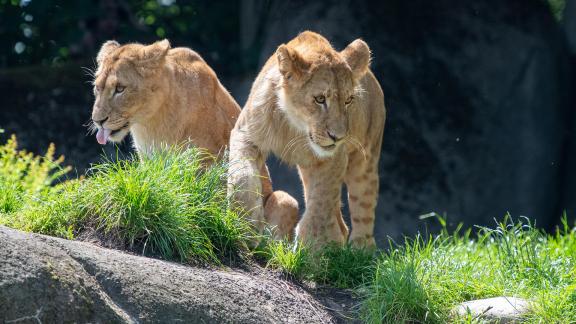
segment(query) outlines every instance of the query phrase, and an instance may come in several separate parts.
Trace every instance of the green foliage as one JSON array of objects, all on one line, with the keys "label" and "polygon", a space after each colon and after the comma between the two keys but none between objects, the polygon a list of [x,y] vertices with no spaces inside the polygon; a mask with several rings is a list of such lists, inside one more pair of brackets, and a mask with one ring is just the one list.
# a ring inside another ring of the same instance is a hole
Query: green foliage
[{"label": "green foliage", "polygon": [[367,249],[355,248],[349,245],[339,246],[334,244],[328,245],[320,249],[312,249],[301,244],[294,244],[281,241],[277,242],[272,241],[267,244],[265,254],[268,261],[267,266],[281,270],[295,278],[301,280],[307,280],[339,288],[353,288],[365,283],[367,279],[372,277],[373,273],[373,263],[375,256],[375,251]]},{"label": "green foliage", "polygon": [[547,0],[549,6],[552,13],[557,20],[560,21],[562,20],[563,14],[566,4],[566,0]]},{"label": "green foliage", "polygon": [[17,141],[14,135],[4,145],[0,146],[0,213],[8,214],[18,211],[23,205],[32,200],[37,199],[51,189],[51,184],[70,170],[70,167],[62,168],[63,157],[54,160],[55,147],[52,143],[44,156],[36,156],[32,153],[17,149]]},{"label": "green foliage", "polygon": [[89,223],[104,234],[118,237],[130,248],[141,248],[143,253],[155,255],[171,259],[178,258],[182,261],[218,262],[221,258],[230,257],[242,250],[249,231],[248,224],[227,208],[226,191],[224,184],[226,168],[218,163],[204,169],[202,162],[207,162],[208,157],[201,150],[189,149],[190,150],[163,151],[141,161],[121,161],[104,163],[94,167],[91,175],[84,181],[81,200],[83,223]]},{"label": "green foliage", "polygon": [[[38,158],[28,154],[16,154],[27,162],[19,169],[32,170],[41,169],[32,174],[29,170],[24,174],[33,178],[28,186],[25,176],[7,179],[31,191],[44,188],[35,198],[19,204],[16,210],[10,202],[11,213],[0,216],[0,222],[18,229],[69,238],[87,228],[92,228],[115,243],[148,255],[194,263],[199,262],[219,263],[221,259],[238,257],[244,250],[251,233],[247,222],[227,208],[224,165],[216,163],[209,167],[202,165],[210,158],[199,149],[183,150],[166,150],[141,161],[137,160],[110,161],[94,166],[87,178],[66,182],[50,188],[50,181],[45,180],[48,168],[39,162]],[[23,200],[21,191],[1,190],[2,195],[12,197],[19,202]],[[4,150],[10,152],[8,161],[14,161],[14,143],[9,141]],[[3,177],[12,176],[13,166],[0,169]],[[46,178],[52,180],[59,173]]]},{"label": "green foliage", "polygon": [[81,195],[79,191],[79,187],[80,182],[76,180],[72,180],[58,184],[35,199],[30,201],[26,204],[17,212],[7,215],[0,215],[0,223],[8,226],[14,228],[29,232],[39,233],[69,239],[73,239],[75,230],[77,228],[80,211],[77,204]]},{"label": "green foliage", "polygon": [[416,260],[406,260],[400,255],[398,251],[377,263],[376,270],[372,281],[369,286],[366,299],[362,306],[364,321],[372,323],[384,322],[387,323],[407,323],[430,322],[440,322],[440,315],[442,310],[434,303],[430,301],[431,299],[422,279],[417,273],[417,265],[413,262]]},{"label": "green foliage", "polygon": [[525,320],[529,322],[575,322],[576,318],[574,299],[576,284],[576,234],[567,227],[552,236],[542,233],[526,220],[514,222],[508,216],[496,229],[482,228],[474,239],[470,236],[470,231],[449,233],[446,228],[438,235],[424,239],[419,236],[414,239],[408,239],[401,245],[391,244],[389,251],[378,258],[375,275],[364,291],[366,298],[362,311],[363,320],[372,323],[422,322],[439,323],[450,321],[467,321],[451,317],[450,310],[458,303],[469,300],[499,296],[518,296],[531,300],[532,310]]},{"label": "green foliage", "polygon": [[[198,0],[181,2],[168,0],[128,0],[120,2],[55,0],[51,1],[22,1],[0,0],[0,20],[2,24],[0,35],[4,45],[0,50],[0,67],[9,67],[40,64],[50,66],[64,62],[94,57],[101,44],[108,39],[115,39],[123,43],[137,41],[143,43],[148,43],[164,38],[169,38],[174,46],[190,46],[203,55],[214,68],[222,73],[236,73],[245,71],[241,64],[225,64],[237,60],[241,50],[238,35],[240,23],[240,1],[204,1]],[[257,64],[258,55],[252,54],[253,64]]]},{"label": "green foliage", "polygon": [[309,266],[307,262],[310,262],[309,250],[301,244],[297,245],[284,241],[271,241],[265,243],[265,247],[263,253],[266,260],[267,258],[267,267],[269,267],[282,270],[285,273],[295,278],[302,278],[304,277]]},{"label": "green foliage", "polygon": [[313,259],[308,262],[310,266],[308,276],[310,280],[340,288],[350,288],[358,286],[373,276],[373,263],[375,251],[369,249],[355,248],[350,245],[346,245],[342,247],[337,245],[329,245],[312,254]]}]

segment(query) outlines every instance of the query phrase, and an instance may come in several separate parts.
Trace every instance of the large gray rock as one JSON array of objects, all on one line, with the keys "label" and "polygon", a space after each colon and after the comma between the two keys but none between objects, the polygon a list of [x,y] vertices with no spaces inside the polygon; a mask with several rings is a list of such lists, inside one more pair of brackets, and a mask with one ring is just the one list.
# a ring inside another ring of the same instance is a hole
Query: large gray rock
[{"label": "large gray rock", "polygon": [[[271,1],[271,15],[265,23],[262,56],[262,62],[280,45],[306,29],[317,31],[329,38],[337,48],[344,48],[348,42],[360,37],[367,41],[373,52],[372,67],[384,90],[388,114],[380,167],[381,187],[377,212],[376,233],[381,242],[387,235],[410,234],[423,229],[425,223],[417,219],[419,215],[434,212],[447,215],[451,223],[493,225],[493,218],[501,218],[508,212],[515,216],[524,215],[536,220],[538,225],[548,228],[559,219],[561,210],[574,201],[575,196],[561,202],[561,191],[568,177],[566,154],[564,145],[570,129],[567,120],[576,108],[566,97],[570,92],[567,76],[570,64],[564,36],[544,1],[534,0],[431,1],[425,0],[406,1],[398,0],[371,2],[325,0],[321,1]],[[298,175],[276,165],[271,172],[277,186],[301,197]]]},{"label": "large gray rock", "polygon": [[221,322],[258,323],[290,322],[294,323],[331,322],[332,318],[308,293],[288,282],[273,278],[264,272],[257,274],[232,270],[195,268],[169,262],[131,255],[117,251],[105,249],[86,243],[24,233],[0,226],[0,323],[18,322],[25,323],[52,323],[75,322],[79,323],[156,322],[216,323]]}]

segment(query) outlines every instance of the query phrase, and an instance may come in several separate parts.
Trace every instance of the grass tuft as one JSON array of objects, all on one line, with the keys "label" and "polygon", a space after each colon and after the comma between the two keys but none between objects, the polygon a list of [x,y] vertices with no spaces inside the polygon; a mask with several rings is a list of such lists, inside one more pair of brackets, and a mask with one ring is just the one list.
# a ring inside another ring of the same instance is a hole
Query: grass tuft
[{"label": "grass tuft", "polygon": [[334,244],[328,245],[320,249],[310,249],[307,245],[290,243],[283,241],[272,241],[267,243],[264,253],[265,257],[268,261],[267,266],[273,268],[279,269],[297,280],[306,280],[338,288],[354,288],[363,283],[373,275],[375,250],[356,248],[349,245],[341,246]]},{"label": "grass tuft", "polygon": [[166,151],[157,153],[147,159],[140,161],[121,161],[104,163],[95,167],[84,185],[85,189],[83,220],[105,234],[119,237],[131,249],[141,249],[142,254],[157,255],[170,259],[178,258],[183,261],[201,260],[207,262],[214,262],[225,257],[230,257],[243,248],[244,239],[249,233],[249,228],[243,220],[227,208],[226,193],[223,183],[226,170],[222,164],[216,164],[204,170],[203,163],[207,157],[202,151],[195,149],[174,152]]},{"label": "grass tuft", "polygon": [[304,278],[309,267],[310,259],[309,250],[301,244],[296,245],[285,241],[275,241],[271,240],[264,244],[264,249],[259,253],[262,254],[267,261],[267,267],[278,269],[293,278],[300,279]]},{"label": "grass tuft", "polygon": [[[209,167],[204,166],[210,156],[198,149],[181,150],[177,149],[161,151],[141,161],[135,158],[117,161],[108,160],[93,167],[86,178],[64,182],[55,186],[50,186],[51,181],[61,173],[51,173],[48,162],[53,148],[44,160],[17,152],[13,142],[9,142],[0,153],[0,161],[7,161],[4,168],[9,169],[22,164],[27,171],[18,176],[23,190],[15,191],[11,188],[0,190],[2,196],[17,197],[18,205],[10,204],[9,212],[0,214],[0,223],[22,230],[69,238],[90,229],[114,243],[142,254],[194,263],[216,263],[241,256],[246,249],[246,241],[252,234],[248,222],[227,208],[225,181],[226,165],[215,162]],[[38,180],[26,182],[26,176],[44,175],[42,183]],[[1,169],[0,174],[12,175]]]}]

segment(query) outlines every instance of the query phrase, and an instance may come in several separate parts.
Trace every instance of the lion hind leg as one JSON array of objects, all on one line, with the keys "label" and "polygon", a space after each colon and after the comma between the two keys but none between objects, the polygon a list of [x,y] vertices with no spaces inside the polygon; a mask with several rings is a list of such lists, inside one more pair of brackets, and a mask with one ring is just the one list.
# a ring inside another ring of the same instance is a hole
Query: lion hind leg
[{"label": "lion hind leg", "polygon": [[285,239],[292,240],[294,235],[295,227],[299,218],[299,209],[297,200],[287,193],[283,191],[274,191],[266,200],[264,210],[265,219],[272,232],[273,239]]}]

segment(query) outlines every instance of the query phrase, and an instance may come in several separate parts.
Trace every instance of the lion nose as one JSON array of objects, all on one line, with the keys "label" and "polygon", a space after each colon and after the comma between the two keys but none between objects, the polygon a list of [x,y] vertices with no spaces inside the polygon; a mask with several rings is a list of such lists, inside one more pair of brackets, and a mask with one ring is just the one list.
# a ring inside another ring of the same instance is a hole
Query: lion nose
[{"label": "lion nose", "polygon": [[332,139],[336,143],[342,140],[345,136],[344,134],[337,134],[329,130],[327,130],[327,133],[328,137]]},{"label": "lion nose", "polygon": [[101,127],[102,127],[103,123],[105,123],[108,119],[108,117],[105,118],[100,120],[97,120],[99,121],[93,119],[93,122],[97,125]]}]

